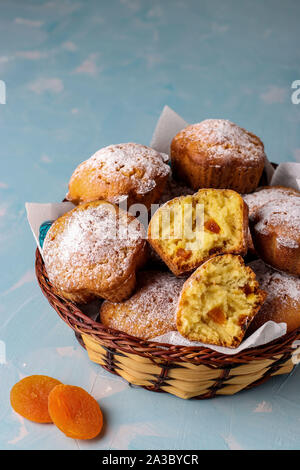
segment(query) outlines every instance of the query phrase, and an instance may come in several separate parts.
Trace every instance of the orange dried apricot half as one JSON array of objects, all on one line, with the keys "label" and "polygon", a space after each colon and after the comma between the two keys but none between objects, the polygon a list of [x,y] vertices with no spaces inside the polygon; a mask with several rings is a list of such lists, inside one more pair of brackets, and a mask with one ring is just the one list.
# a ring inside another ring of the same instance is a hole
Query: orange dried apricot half
[{"label": "orange dried apricot half", "polygon": [[48,411],[48,396],[52,389],[62,382],[50,377],[42,375],[33,375],[24,378],[15,384],[11,390],[10,395],[10,400],[12,408],[20,415],[29,420],[40,423],[51,423],[52,421]]},{"label": "orange dried apricot half", "polygon": [[101,410],[98,403],[90,394],[80,387],[60,384],[56,386],[49,395],[48,402],[48,410],[54,424],[68,437],[76,439],[91,439],[97,436],[101,431],[103,424],[103,418]]}]

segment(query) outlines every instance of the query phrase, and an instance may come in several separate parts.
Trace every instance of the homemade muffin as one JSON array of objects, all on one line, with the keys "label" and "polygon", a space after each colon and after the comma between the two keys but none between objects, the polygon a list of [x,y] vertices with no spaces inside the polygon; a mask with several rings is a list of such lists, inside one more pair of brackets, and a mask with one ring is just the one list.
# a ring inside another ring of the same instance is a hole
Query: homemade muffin
[{"label": "homemade muffin", "polygon": [[[194,191],[189,188],[185,185],[183,185],[173,179],[171,175],[169,175],[164,191],[156,207],[152,205],[151,215],[154,215],[155,211],[162,205],[171,200],[177,197],[184,195],[189,195],[194,194]],[[159,269],[166,269],[166,265],[161,258],[150,245],[149,254],[149,262],[154,268],[159,266]]]},{"label": "homemade muffin", "polygon": [[248,326],[264,301],[266,293],[260,289],[254,273],[250,268],[245,266],[242,257],[228,254],[212,258],[198,268],[184,284],[179,300],[176,319],[177,328],[181,335],[192,341],[197,341],[205,343],[228,347],[237,347],[241,342]]},{"label": "homemade muffin", "polygon": [[131,298],[121,303],[114,303],[106,301],[102,304],[100,311],[100,320],[106,327],[119,330],[131,335],[139,337],[143,339],[150,339],[176,329],[175,316],[175,312],[178,299],[181,289],[184,283],[184,279],[175,278],[171,273],[155,271],[144,271],[137,274],[137,287],[135,293]]},{"label": "homemade muffin", "polygon": [[98,151],[90,158],[78,166],[75,170],[69,182],[69,191],[66,197],[75,204],[97,200],[106,200],[117,204],[127,199],[127,208],[136,203],[143,204],[149,209],[152,203],[157,203],[163,191],[171,168],[166,163],[169,157],[165,154],[159,153],[153,149],[136,143],[125,143],[117,145],[111,145]]},{"label": "homemade muffin", "polygon": [[192,195],[178,197],[168,202],[158,209],[151,220],[148,229],[148,239],[153,248],[165,262],[174,274],[178,275],[192,271],[210,257],[225,253],[245,254],[247,250],[248,208],[239,194],[231,190],[203,189]]},{"label": "homemade muffin", "polygon": [[277,323],[283,322],[287,324],[287,334],[295,329],[300,327],[300,279],[295,277],[275,270],[268,266],[260,259],[248,264],[255,273],[261,288],[267,292],[267,297],[263,305],[253,320],[247,333],[251,334],[261,326],[268,321],[273,321]]},{"label": "homemade muffin", "polygon": [[182,179],[194,190],[201,188],[229,188],[241,193],[248,193],[254,191],[257,187],[264,168],[265,160],[264,145],[258,137],[228,120],[218,119],[208,119],[197,124],[191,125],[179,132],[173,139],[171,145],[171,154],[172,168],[176,177]]},{"label": "homemade muffin", "polygon": [[[284,199],[292,195],[300,196],[300,192],[291,188],[280,186],[267,186],[258,188],[254,193],[242,195],[244,200],[248,206],[249,212],[249,220],[251,221],[255,220],[258,211],[261,207],[263,205],[270,202],[275,202],[279,199]],[[254,246],[250,230],[249,228],[248,235],[248,248],[251,253],[256,253]]]},{"label": "homemade muffin", "polygon": [[268,264],[282,271],[299,276],[300,274],[300,197],[297,195],[290,195],[279,199],[273,200],[264,204],[254,212],[256,213],[251,216],[250,227],[254,247],[259,256]]},{"label": "homemade muffin", "polygon": [[43,256],[49,279],[60,296],[72,301],[82,303],[87,302],[97,297],[108,299],[114,301],[119,301],[129,297],[134,289],[136,281],[136,270],[142,266],[146,259],[146,244],[144,228],[133,216],[110,203],[103,201],[97,201],[80,205],[56,220],[47,233],[43,247]]},{"label": "homemade muffin", "polygon": [[291,196],[296,196],[300,197],[300,192],[292,188],[281,186],[267,186],[258,188],[254,193],[242,195],[244,200],[248,206],[249,212],[249,220],[255,220],[258,211],[264,204],[273,202],[275,203],[279,200],[288,198]]}]

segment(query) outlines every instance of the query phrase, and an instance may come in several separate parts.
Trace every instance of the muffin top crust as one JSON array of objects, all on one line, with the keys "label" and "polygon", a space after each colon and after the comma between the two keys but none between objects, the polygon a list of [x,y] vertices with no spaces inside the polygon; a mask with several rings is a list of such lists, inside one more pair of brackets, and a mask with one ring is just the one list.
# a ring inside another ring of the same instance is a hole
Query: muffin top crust
[{"label": "muffin top crust", "polygon": [[111,202],[118,203],[124,198],[129,195],[138,195],[143,196],[155,189],[158,180],[162,178],[166,178],[170,172],[170,168],[168,164],[168,155],[160,153],[149,147],[140,144],[132,143],[124,143],[122,144],[112,145],[102,148],[87,160],[80,164],[73,173],[69,185],[69,191],[67,199],[77,202],[84,200],[93,200],[96,191],[98,198],[107,200]]},{"label": "muffin top crust", "polygon": [[250,220],[255,220],[257,214],[261,207],[265,204],[273,203],[275,207],[278,201],[289,200],[291,196],[300,197],[300,192],[292,188],[281,186],[266,186],[260,188],[256,191],[250,194],[243,195],[243,200],[247,203],[249,210],[249,216]]},{"label": "muffin top crust", "polygon": [[275,234],[277,238],[277,245],[293,249],[298,249],[300,246],[300,198],[297,196],[290,196],[289,198],[276,200],[276,204],[272,201],[263,205],[257,212],[257,219],[254,228],[255,231],[263,235],[268,235]]},{"label": "muffin top crust", "polygon": [[190,158],[200,162],[204,160],[213,165],[222,165],[226,164],[237,163],[242,166],[254,166],[264,163],[265,159],[264,146],[258,137],[228,120],[220,119],[208,119],[196,124],[190,125],[178,133],[174,138],[171,145],[171,152],[177,149],[188,152]]},{"label": "muffin top crust", "polygon": [[137,277],[137,287],[133,296],[124,302],[118,303],[113,303],[106,300],[102,305],[100,311],[101,320],[105,326],[126,332],[132,335],[147,339],[156,337],[171,331],[176,330],[175,314],[178,298],[186,278],[177,278],[169,272],[151,271],[140,271]]},{"label": "muffin top crust", "polygon": [[68,212],[54,222],[46,236],[43,247],[43,256],[50,281],[63,290],[70,291],[78,289],[84,289],[88,285],[98,288],[107,289],[122,282],[135,270],[136,258],[145,245],[145,231],[140,222],[128,213],[105,201],[97,201],[83,204]]},{"label": "muffin top crust", "polygon": [[267,304],[271,303],[275,300],[279,300],[281,304],[289,303],[292,302],[296,307],[300,301],[300,279],[294,276],[276,270],[267,265],[260,259],[252,262],[249,265],[253,270],[262,289],[268,293],[265,303]]}]

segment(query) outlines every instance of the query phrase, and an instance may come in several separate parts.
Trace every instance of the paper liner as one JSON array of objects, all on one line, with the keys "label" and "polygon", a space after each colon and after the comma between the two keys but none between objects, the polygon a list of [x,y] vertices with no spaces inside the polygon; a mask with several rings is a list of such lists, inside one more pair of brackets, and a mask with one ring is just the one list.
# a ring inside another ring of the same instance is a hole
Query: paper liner
[{"label": "paper liner", "polygon": [[286,323],[276,323],[272,321],[268,321],[241,343],[239,347],[235,348],[229,348],[205,344],[200,342],[190,341],[181,336],[178,331],[173,331],[153,339],[151,340],[160,343],[166,343],[175,345],[196,347],[194,346],[206,347],[223,354],[230,355],[236,354],[246,349],[260,346],[270,342],[286,334],[286,330],[287,328]]},{"label": "paper liner", "polygon": [[41,254],[43,256],[42,250],[39,241],[39,230],[41,225],[46,221],[53,221],[67,212],[71,210],[75,207],[71,202],[53,203],[48,203],[44,204],[40,203],[32,203],[26,202],[25,206],[27,214],[27,218],[38,247]]}]

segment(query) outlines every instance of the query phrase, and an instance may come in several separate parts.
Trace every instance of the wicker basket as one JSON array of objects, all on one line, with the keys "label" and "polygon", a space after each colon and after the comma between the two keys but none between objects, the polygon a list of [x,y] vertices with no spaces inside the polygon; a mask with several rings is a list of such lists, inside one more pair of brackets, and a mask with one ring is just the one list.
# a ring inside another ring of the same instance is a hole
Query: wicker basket
[{"label": "wicker basket", "polygon": [[187,347],[164,344],[142,340],[119,331],[106,328],[100,323],[92,319],[81,310],[79,305],[67,301],[58,296],[48,279],[42,258],[38,250],[36,250],[36,274],[41,289],[51,305],[59,315],[82,339],[90,359],[109,371],[122,377],[131,384],[143,387],[148,390],[159,392],[167,392],[184,399],[193,398],[211,398],[217,395],[231,395],[262,383],[272,376],[291,372],[294,366],[296,355],[299,351],[295,349],[294,341],[300,339],[300,328],[266,345],[246,350],[232,356],[224,355],[210,349],[202,347]]}]

